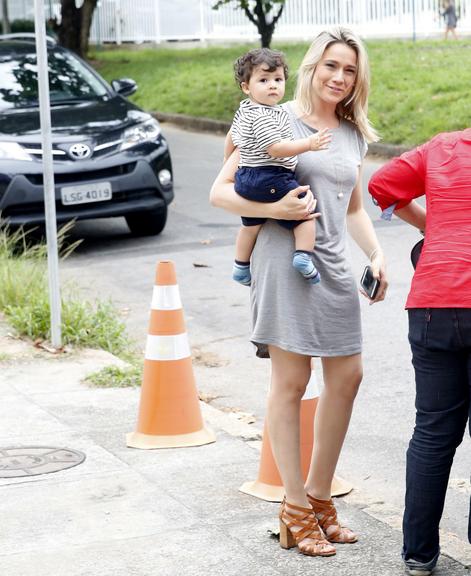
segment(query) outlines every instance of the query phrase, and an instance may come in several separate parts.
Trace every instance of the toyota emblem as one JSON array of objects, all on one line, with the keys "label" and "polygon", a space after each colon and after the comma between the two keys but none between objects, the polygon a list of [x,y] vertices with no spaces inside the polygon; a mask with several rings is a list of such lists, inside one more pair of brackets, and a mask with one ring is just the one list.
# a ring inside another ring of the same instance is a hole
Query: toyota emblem
[{"label": "toyota emblem", "polygon": [[92,152],[91,148],[87,145],[82,143],[77,143],[72,145],[69,149],[69,154],[75,159],[81,160],[90,157]]}]

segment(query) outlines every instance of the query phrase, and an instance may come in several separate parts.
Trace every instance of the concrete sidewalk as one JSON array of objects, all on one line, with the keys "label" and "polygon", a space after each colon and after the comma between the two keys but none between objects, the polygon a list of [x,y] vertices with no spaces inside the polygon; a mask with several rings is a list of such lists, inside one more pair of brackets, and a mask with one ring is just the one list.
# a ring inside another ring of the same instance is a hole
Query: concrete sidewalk
[{"label": "concrete sidewalk", "polygon": [[[3,495],[0,558],[0,576],[248,576],[303,575],[307,574],[360,576],[404,574],[400,557],[401,533],[363,511],[362,495],[354,492],[346,499],[337,500],[342,520],[362,535],[358,544],[339,546],[334,558],[308,558],[293,550],[288,552],[280,549],[276,538],[278,506],[243,494],[237,490],[242,483],[257,477],[259,453],[250,439],[258,438],[260,431],[247,424],[241,424],[231,415],[202,404],[205,421],[217,431],[217,443],[197,448],[142,451],[125,447],[125,434],[135,428],[140,391],[135,389],[91,389],[81,382],[87,374],[119,361],[106,353],[93,351],[72,352],[56,357],[8,336],[8,328],[0,322],[0,390],[2,405],[0,425],[1,447],[40,446],[69,448],[85,453],[86,460],[76,467],[42,476],[0,479]],[[466,567],[443,555],[436,576],[463,576],[470,573]]]}]

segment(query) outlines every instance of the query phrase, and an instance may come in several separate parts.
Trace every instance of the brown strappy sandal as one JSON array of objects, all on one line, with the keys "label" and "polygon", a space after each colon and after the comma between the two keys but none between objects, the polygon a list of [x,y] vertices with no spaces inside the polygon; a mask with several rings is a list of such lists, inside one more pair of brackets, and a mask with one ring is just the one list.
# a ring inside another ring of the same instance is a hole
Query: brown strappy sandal
[{"label": "brown strappy sandal", "polygon": [[[285,549],[289,549],[298,546],[299,551],[305,555],[314,556],[332,556],[336,554],[335,548],[326,540],[313,511],[312,508],[306,508],[287,503],[285,498],[281,505],[279,514],[280,524],[280,546]],[[313,541],[303,549],[299,547],[299,543],[306,538]],[[293,527],[299,528],[299,530],[292,530]]]},{"label": "brown strappy sandal", "polygon": [[333,499],[325,500],[318,499],[308,494],[307,495],[308,499],[312,507],[319,524],[323,531],[327,540],[333,543],[354,543],[358,541],[358,538],[356,534],[348,528],[341,525],[338,520],[336,509],[332,500]]}]

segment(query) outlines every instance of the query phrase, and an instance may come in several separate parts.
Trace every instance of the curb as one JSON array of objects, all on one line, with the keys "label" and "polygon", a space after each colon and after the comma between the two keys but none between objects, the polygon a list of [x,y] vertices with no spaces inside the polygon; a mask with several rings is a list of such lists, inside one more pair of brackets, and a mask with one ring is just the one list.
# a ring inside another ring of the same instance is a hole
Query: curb
[{"label": "curb", "polygon": [[[152,115],[159,121],[163,123],[171,123],[183,129],[205,132],[216,134],[225,135],[230,129],[231,123],[202,117],[195,117],[188,115],[172,113],[158,112],[153,112]],[[368,154],[380,156],[386,158],[392,158],[398,156],[412,148],[406,146],[382,143],[371,143],[368,147]]]}]

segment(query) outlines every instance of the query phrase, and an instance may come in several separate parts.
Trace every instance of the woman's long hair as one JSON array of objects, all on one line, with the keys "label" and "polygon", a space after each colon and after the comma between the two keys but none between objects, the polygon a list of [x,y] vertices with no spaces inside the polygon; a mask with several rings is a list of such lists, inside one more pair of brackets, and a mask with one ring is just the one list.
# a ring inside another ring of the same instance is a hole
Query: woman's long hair
[{"label": "woman's long hair", "polygon": [[314,72],[326,49],[333,44],[342,43],[352,48],[357,56],[357,72],[353,89],[349,96],[337,105],[336,111],[339,117],[348,119],[356,125],[361,133],[368,142],[373,142],[379,140],[379,136],[370,123],[367,116],[369,87],[370,81],[368,58],[365,47],[360,39],[349,29],[342,27],[336,27],[330,30],[321,32],[314,40],[305,55],[298,71],[295,98],[296,102],[303,114],[308,115],[312,114],[312,83]]}]

